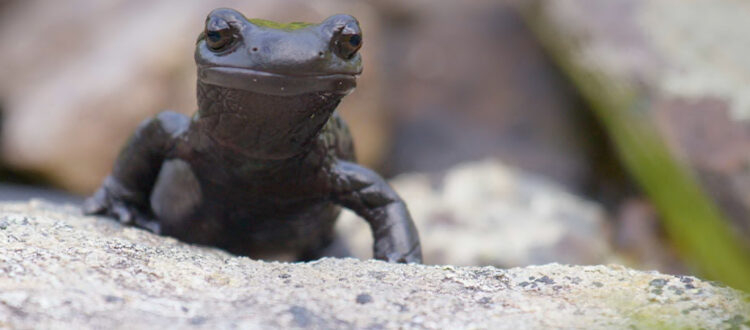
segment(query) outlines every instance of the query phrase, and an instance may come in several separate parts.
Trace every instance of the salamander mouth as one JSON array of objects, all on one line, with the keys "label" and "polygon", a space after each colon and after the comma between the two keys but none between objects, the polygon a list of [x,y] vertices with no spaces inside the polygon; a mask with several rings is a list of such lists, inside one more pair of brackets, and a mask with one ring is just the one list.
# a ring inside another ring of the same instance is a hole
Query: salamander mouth
[{"label": "salamander mouth", "polygon": [[198,79],[204,83],[229,88],[245,90],[262,94],[288,96],[316,92],[330,92],[340,94],[349,94],[356,86],[356,78],[358,74],[339,73],[327,74],[288,75],[235,67],[218,66],[198,67]]}]

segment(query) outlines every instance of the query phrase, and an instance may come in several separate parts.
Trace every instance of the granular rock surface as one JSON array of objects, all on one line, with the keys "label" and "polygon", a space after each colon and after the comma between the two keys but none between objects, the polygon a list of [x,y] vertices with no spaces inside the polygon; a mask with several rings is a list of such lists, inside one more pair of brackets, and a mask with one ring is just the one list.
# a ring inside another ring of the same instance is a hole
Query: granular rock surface
[{"label": "granular rock surface", "polygon": [[0,327],[21,328],[299,328],[327,329],[336,328],[456,328],[603,327],[684,326],[696,328],[747,328],[750,324],[750,297],[736,290],[688,276],[681,277],[633,270],[620,266],[572,266],[556,264],[513,268],[404,265],[349,259],[328,259],[307,263],[264,262],[233,256],[218,250],[193,246],[132,228],[124,227],[107,218],[83,217],[76,208],[31,202],[24,204],[0,204]]}]

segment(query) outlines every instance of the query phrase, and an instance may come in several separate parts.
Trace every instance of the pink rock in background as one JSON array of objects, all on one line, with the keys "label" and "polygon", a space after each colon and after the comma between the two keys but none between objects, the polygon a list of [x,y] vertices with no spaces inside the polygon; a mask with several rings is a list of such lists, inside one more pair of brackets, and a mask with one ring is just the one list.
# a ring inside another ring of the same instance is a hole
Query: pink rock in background
[{"label": "pink rock in background", "polygon": [[335,13],[348,12],[358,17],[366,34],[366,45],[363,50],[366,70],[360,78],[358,91],[345,100],[339,109],[349,120],[359,144],[359,156],[366,163],[373,163],[379,158],[386,140],[382,138],[385,125],[380,96],[379,57],[370,55],[380,48],[379,23],[369,5],[359,2],[334,1],[311,3],[304,1],[115,1],[103,2],[76,0],[64,2],[33,1],[13,2],[2,8],[0,23],[0,42],[8,46],[0,55],[0,76],[5,77],[0,83],[0,98],[4,111],[2,134],[2,160],[14,168],[41,174],[60,187],[81,193],[91,192],[109,171],[119,148],[142,120],[167,108],[186,113],[195,112],[195,68],[193,60],[194,43],[203,26],[206,13],[218,6],[231,6],[250,16],[282,21],[319,21]]}]

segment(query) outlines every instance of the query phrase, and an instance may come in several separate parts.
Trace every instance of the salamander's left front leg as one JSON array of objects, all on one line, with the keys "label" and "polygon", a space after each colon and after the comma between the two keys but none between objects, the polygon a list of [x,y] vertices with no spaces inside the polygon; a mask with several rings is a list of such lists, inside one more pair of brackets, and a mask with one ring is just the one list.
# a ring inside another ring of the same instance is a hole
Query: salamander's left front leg
[{"label": "salamander's left front leg", "polygon": [[332,182],[333,200],[339,204],[354,211],[368,222],[371,228],[374,239],[373,253],[375,258],[389,262],[410,263],[422,263],[421,247],[418,233],[405,204],[392,188],[377,174],[366,168],[350,162],[338,161],[332,172]]}]

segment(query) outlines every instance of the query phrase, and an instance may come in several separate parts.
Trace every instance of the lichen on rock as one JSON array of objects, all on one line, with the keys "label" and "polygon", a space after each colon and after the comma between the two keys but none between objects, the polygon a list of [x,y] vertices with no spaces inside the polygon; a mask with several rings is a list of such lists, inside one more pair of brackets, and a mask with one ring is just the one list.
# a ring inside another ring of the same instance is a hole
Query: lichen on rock
[{"label": "lichen on rock", "polygon": [[80,216],[78,208],[33,202],[0,204],[0,326],[15,328],[185,328],[512,328],[660,326],[710,328],[747,326],[750,313],[750,297],[736,290],[692,277],[638,271],[619,266],[574,266],[555,264],[513,268],[406,265],[350,259],[327,259],[306,263],[263,262],[235,256],[215,249],[194,246],[118,224],[110,219]]}]

